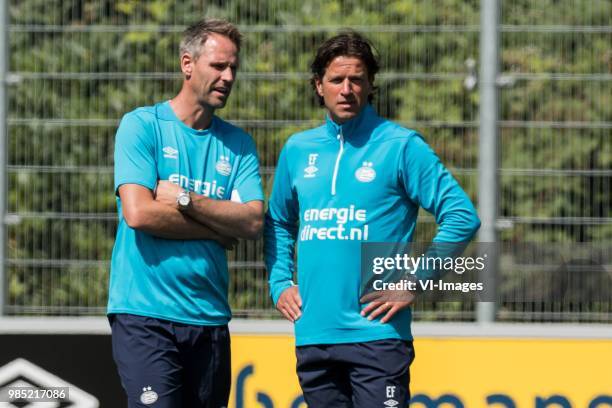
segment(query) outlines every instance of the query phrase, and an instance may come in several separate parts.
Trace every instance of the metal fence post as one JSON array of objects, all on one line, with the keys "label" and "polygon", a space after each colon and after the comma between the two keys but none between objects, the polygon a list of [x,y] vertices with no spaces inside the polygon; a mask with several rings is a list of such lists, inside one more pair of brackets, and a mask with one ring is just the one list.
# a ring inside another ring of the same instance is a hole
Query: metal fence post
[{"label": "metal fence post", "polygon": [[8,113],[8,84],[9,62],[9,31],[8,0],[0,0],[0,316],[5,315],[8,290],[8,281],[6,271],[6,248],[7,242],[6,219],[8,195],[7,184],[7,167]]},{"label": "metal fence post", "polygon": [[[496,226],[498,211],[498,198],[499,194],[498,181],[499,156],[498,141],[498,91],[496,83],[499,69],[499,0],[481,0],[480,62],[480,83],[479,171],[479,212],[482,224],[479,234],[479,242],[493,243],[498,241]],[[477,308],[477,321],[483,323],[495,321],[496,302],[479,302]],[[499,263],[498,250],[489,255],[489,267],[485,279],[496,293],[496,276]]]},{"label": "metal fence post", "polygon": [[7,203],[7,176],[6,172],[7,158],[7,150],[8,128],[7,118],[8,114],[8,79],[9,57],[8,0],[0,0],[0,316],[5,315],[7,292],[6,255],[6,222],[5,222]]},{"label": "metal fence post", "polygon": [[9,64],[8,59],[9,55],[8,32],[8,0],[0,0],[0,316],[5,314],[7,286],[6,263],[6,256],[5,252],[6,244],[6,226],[5,222],[7,195],[7,177],[6,173],[7,155],[7,142],[8,126],[7,122],[8,100],[8,70]]}]

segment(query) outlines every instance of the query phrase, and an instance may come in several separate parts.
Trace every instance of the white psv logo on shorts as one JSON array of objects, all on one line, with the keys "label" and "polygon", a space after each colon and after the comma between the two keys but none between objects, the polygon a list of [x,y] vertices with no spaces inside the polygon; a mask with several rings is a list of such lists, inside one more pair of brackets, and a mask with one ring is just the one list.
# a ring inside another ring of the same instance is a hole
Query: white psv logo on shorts
[{"label": "white psv logo on shorts", "polygon": [[141,404],[142,403],[146,405],[150,405],[154,403],[158,400],[158,394],[154,391],[153,391],[151,386],[146,386],[148,387],[143,387],[143,392],[140,397]]},{"label": "white psv logo on shorts", "polygon": [[224,176],[229,176],[232,170],[232,167],[228,156],[220,156],[220,158],[217,162],[215,166],[216,171],[220,174]]},{"label": "white psv logo on shorts", "polygon": [[355,173],[355,176],[358,181],[366,183],[373,181],[376,177],[376,172],[373,168],[373,162],[363,162],[362,167],[358,168]]},{"label": "white psv logo on shorts", "polygon": [[318,154],[309,154],[308,159],[308,165],[309,166],[304,169],[304,177],[307,178],[313,178],[317,175],[316,174],[319,169],[315,166],[317,158],[318,158]]},{"label": "white psv logo on shorts", "polygon": [[173,159],[177,159],[178,157],[178,150],[177,150],[170,146],[167,146],[162,149],[163,153],[164,151],[163,157],[166,158]]}]

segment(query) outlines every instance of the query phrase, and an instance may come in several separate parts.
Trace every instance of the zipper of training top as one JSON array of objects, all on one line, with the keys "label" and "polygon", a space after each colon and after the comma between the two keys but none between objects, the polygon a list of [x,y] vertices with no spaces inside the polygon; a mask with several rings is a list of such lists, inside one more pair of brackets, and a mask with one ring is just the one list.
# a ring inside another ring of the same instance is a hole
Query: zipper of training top
[{"label": "zipper of training top", "polygon": [[331,194],[334,195],[336,194],[336,185],[339,165],[341,157],[343,153],[343,145],[344,141],[342,133],[342,131],[340,131],[337,136],[337,138],[340,142],[340,146],[336,160],[332,179]]}]

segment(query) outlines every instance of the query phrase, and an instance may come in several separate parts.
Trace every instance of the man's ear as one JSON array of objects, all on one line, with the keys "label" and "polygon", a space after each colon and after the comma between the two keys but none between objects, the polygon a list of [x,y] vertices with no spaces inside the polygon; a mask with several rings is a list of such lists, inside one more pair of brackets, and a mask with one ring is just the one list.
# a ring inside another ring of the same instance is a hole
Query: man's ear
[{"label": "man's ear", "polygon": [[315,77],[314,81],[316,90],[318,95],[321,97],[323,97],[323,90],[322,79],[318,77]]},{"label": "man's ear", "polygon": [[180,60],[181,70],[186,78],[188,80],[191,76],[194,68],[193,66],[195,62],[195,61],[189,53],[184,53],[183,55],[182,53]]}]

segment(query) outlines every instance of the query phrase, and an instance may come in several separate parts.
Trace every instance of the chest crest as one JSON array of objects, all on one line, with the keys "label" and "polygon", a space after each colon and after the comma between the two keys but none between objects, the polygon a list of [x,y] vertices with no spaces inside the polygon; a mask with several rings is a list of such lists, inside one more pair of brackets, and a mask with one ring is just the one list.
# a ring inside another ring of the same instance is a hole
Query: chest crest
[{"label": "chest crest", "polygon": [[230,175],[232,170],[232,166],[229,160],[229,156],[220,156],[219,160],[216,163],[215,168],[216,172],[223,176],[228,176]]},{"label": "chest crest", "polygon": [[359,182],[366,183],[372,182],[376,177],[376,172],[373,167],[373,162],[364,161],[361,166],[355,172],[355,177]]}]

